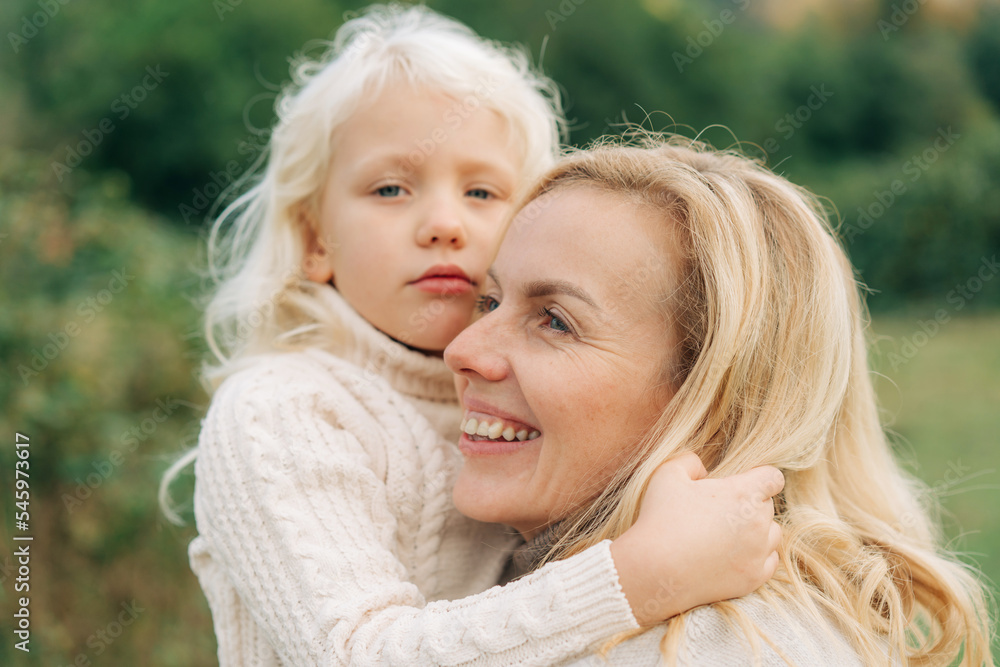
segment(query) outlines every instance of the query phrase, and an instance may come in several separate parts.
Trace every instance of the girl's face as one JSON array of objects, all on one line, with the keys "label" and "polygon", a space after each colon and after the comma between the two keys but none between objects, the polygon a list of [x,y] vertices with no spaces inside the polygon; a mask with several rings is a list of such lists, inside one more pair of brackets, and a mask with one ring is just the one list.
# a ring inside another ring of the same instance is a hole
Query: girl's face
[{"label": "girl's face", "polygon": [[464,432],[459,445],[466,459],[453,491],[456,508],[474,519],[511,525],[527,537],[576,510],[598,494],[673,396],[673,389],[661,381],[676,339],[656,298],[671,283],[669,267],[677,261],[664,239],[664,223],[655,213],[620,196],[585,186],[571,186],[541,196],[514,219],[489,273],[480,307],[485,314],[456,338],[445,352],[445,362],[458,377],[457,384],[465,412]]},{"label": "girl's face", "polygon": [[496,235],[509,206],[522,165],[507,123],[498,113],[484,108],[471,96],[464,103],[440,93],[403,86],[388,86],[380,96],[357,111],[336,133],[331,165],[319,206],[318,237],[311,241],[305,264],[308,279],[320,282],[332,281],[348,303],[376,328],[409,346],[438,353],[470,322],[477,286],[482,284]]}]

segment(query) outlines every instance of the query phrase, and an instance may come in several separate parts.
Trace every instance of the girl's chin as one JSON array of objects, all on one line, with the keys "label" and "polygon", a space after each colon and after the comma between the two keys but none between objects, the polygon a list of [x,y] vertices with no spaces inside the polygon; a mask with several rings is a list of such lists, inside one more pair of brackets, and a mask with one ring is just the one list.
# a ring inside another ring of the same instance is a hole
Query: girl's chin
[{"label": "girl's chin", "polygon": [[444,350],[450,341],[461,332],[457,330],[453,336],[432,336],[422,335],[414,336],[410,331],[404,331],[395,336],[393,333],[384,332],[392,338],[406,347],[414,351],[419,352],[428,356],[438,357],[442,357]]},{"label": "girl's chin", "polygon": [[[396,333],[384,332],[398,342],[413,350],[420,352],[429,356],[442,357],[445,349],[464,328],[469,321],[465,321],[438,328],[428,324],[424,331],[414,331],[425,327],[421,325]],[[427,329],[434,329],[433,333]]]}]

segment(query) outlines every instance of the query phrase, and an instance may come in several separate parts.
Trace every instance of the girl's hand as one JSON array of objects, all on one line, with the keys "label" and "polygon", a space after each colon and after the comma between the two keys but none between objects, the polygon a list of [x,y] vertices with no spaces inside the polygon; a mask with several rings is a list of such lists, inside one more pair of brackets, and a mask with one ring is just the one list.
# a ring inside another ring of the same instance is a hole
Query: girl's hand
[{"label": "girl's hand", "polygon": [[778,468],[763,466],[729,478],[705,479],[707,471],[696,454],[686,453],[661,465],[654,474],[645,493],[637,522],[611,544],[611,549],[623,591],[640,625],[654,624],[695,607],[751,593],[772,577],[777,567],[781,528],[774,520],[773,496],[782,490],[785,480]]}]

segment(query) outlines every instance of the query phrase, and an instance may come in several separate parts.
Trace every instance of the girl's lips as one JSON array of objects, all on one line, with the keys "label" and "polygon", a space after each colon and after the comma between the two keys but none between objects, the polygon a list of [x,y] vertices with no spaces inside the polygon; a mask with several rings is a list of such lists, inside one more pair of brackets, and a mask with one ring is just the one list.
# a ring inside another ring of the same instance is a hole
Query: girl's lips
[{"label": "girl's lips", "polygon": [[420,290],[426,292],[445,295],[458,295],[467,293],[472,291],[473,287],[471,283],[468,279],[454,276],[433,276],[426,278],[422,278],[410,284]]},{"label": "girl's lips", "polygon": [[424,292],[446,295],[458,295],[467,293],[472,291],[474,284],[464,271],[458,265],[434,265],[416,280],[409,283]]}]

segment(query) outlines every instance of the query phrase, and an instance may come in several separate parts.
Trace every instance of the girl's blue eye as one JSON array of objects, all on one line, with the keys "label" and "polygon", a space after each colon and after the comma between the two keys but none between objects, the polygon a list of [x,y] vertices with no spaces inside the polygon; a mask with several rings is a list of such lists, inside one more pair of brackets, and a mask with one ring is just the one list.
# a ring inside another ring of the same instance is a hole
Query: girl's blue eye
[{"label": "girl's blue eye", "polygon": [[493,311],[499,306],[499,302],[493,297],[483,295],[479,297],[476,302],[476,310],[481,314],[485,314]]},{"label": "girl's blue eye", "polygon": [[492,193],[487,190],[480,188],[470,190],[467,194],[467,196],[480,199],[488,199],[492,197]]},{"label": "girl's blue eye", "polygon": [[396,185],[386,185],[377,189],[376,192],[380,197],[396,197],[401,194],[401,190],[400,186]]},{"label": "girl's blue eye", "polygon": [[566,323],[549,309],[547,308],[542,308],[540,315],[543,317],[548,317],[549,321],[548,323],[551,329],[559,333],[571,333],[571,331]]}]

